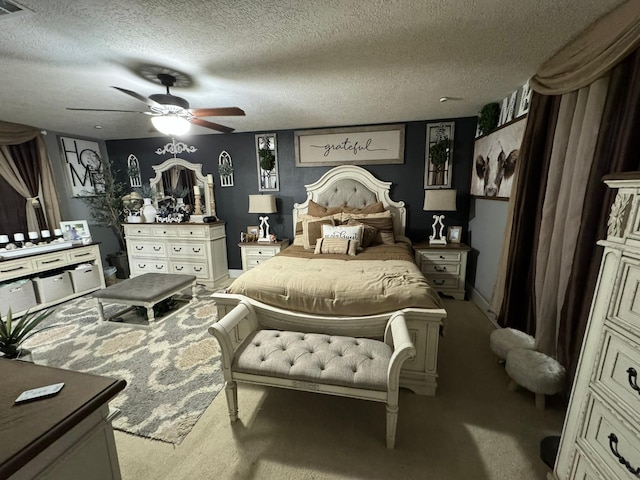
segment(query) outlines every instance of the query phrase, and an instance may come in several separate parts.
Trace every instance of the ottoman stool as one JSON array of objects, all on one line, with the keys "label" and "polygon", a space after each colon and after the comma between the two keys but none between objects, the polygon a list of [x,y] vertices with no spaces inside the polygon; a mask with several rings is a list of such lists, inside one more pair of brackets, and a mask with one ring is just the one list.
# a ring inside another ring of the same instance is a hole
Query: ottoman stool
[{"label": "ottoman stool", "polygon": [[530,349],[530,350],[534,348],[534,338],[531,336],[521,331],[510,328],[499,328],[490,333],[490,347],[493,352],[498,358],[500,362],[503,362],[506,358],[509,351],[514,348]]},{"label": "ottoman stool", "polygon": [[565,368],[553,358],[543,353],[533,350],[516,348],[509,351],[507,356],[505,369],[511,380],[509,386],[509,390],[514,391],[519,385],[534,393],[535,393],[535,405],[540,409],[545,409],[545,395],[553,395],[560,392],[564,389],[565,373]]}]

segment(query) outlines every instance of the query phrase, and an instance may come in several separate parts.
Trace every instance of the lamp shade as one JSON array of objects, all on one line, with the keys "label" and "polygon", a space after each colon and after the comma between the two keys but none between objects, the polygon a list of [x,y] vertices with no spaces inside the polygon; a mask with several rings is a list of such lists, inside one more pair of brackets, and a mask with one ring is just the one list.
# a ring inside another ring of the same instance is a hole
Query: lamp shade
[{"label": "lamp shade", "polygon": [[425,191],[423,210],[428,211],[456,211],[456,199],[457,191],[453,189],[429,189]]},{"label": "lamp shade", "polygon": [[151,121],[155,129],[166,135],[181,135],[187,133],[190,128],[190,122],[184,118],[173,114],[166,114],[168,115],[155,116],[151,117]]},{"label": "lamp shade", "polygon": [[249,208],[248,213],[260,214],[273,213],[277,212],[276,205],[276,200],[274,195],[266,194],[268,195],[249,195]]}]

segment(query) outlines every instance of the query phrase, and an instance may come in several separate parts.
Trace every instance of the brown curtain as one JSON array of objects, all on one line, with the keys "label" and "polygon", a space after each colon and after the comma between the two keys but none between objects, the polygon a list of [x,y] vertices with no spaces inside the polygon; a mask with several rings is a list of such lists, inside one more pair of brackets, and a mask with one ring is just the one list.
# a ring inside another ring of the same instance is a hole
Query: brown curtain
[{"label": "brown curtain", "polygon": [[21,232],[26,232],[27,220],[26,212],[24,206],[24,199],[0,174],[0,234],[8,235],[13,242],[13,234]]},{"label": "brown curtain", "polygon": [[574,376],[594,292],[602,254],[602,248],[596,245],[597,240],[606,238],[606,225],[610,207],[615,197],[614,193],[602,183],[602,178],[605,174],[636,170],[640,170],[640,136],[637,131],[640,124],[640,51],[639,49],[612,70],[608,95],[605,105],[593,163],[590,173],[578,240],[573,260],[573,266],[561,314],[558,344],[559,360],[568,370],[567,378],[571,381]]},{"label": "brown curtain", "polygon": [[501,326],[514,328],[531,334],[535,331],[534,298],[535,253],[537,249],[537,241],[541,221],[542,209],[553,142],[560,104],[560,96],[547,96],[533,92],[532,99],[522,145],[520,151],[520,167],[515,191],[514,208],[514,216],[511,235],[511,247],[509,251],[505,281],[504,297],[498,318],[498,322]]},{"label": "brown curtain", "polygon": [[[18,145],[9,145],[8,148],[14,161],[19,174],[27,188],[30,197],[35,199],[39,196],[40,184],[40,164],[38,154],[38,146],[35,138]],[[38,223],[38,231],[48,229],[47,223],[39,201],[34,199],[35,212]]]}]

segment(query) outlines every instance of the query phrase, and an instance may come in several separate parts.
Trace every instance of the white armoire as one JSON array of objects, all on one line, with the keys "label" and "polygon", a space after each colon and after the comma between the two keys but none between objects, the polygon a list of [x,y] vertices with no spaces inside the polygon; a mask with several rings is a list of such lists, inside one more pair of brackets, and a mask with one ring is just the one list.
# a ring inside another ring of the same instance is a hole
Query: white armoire
[{"label": "white armoire", "polygon": [[640,389],[638,375],[640,366],[640,171],[605,177],[605,184],[618,191],[609,215],[607,238],[598,243],[604,250],[597,283],[586,330],[554,471],[549,477],[560,480],[575,479],[640,479]]}]

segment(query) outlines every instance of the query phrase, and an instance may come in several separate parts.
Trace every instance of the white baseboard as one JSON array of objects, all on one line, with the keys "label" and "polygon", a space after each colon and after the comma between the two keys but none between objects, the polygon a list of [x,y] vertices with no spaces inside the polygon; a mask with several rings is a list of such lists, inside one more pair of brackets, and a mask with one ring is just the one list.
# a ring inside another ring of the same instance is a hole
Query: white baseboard
[{"label": "white baseboard", "polygon": [[500,328],[497,322],[496,317],[494,313],[490,311],[490,303],[472,286],[467,284],[467,294],[469,295],[469,299],[480,309],[487,319],[496,328]]}]

